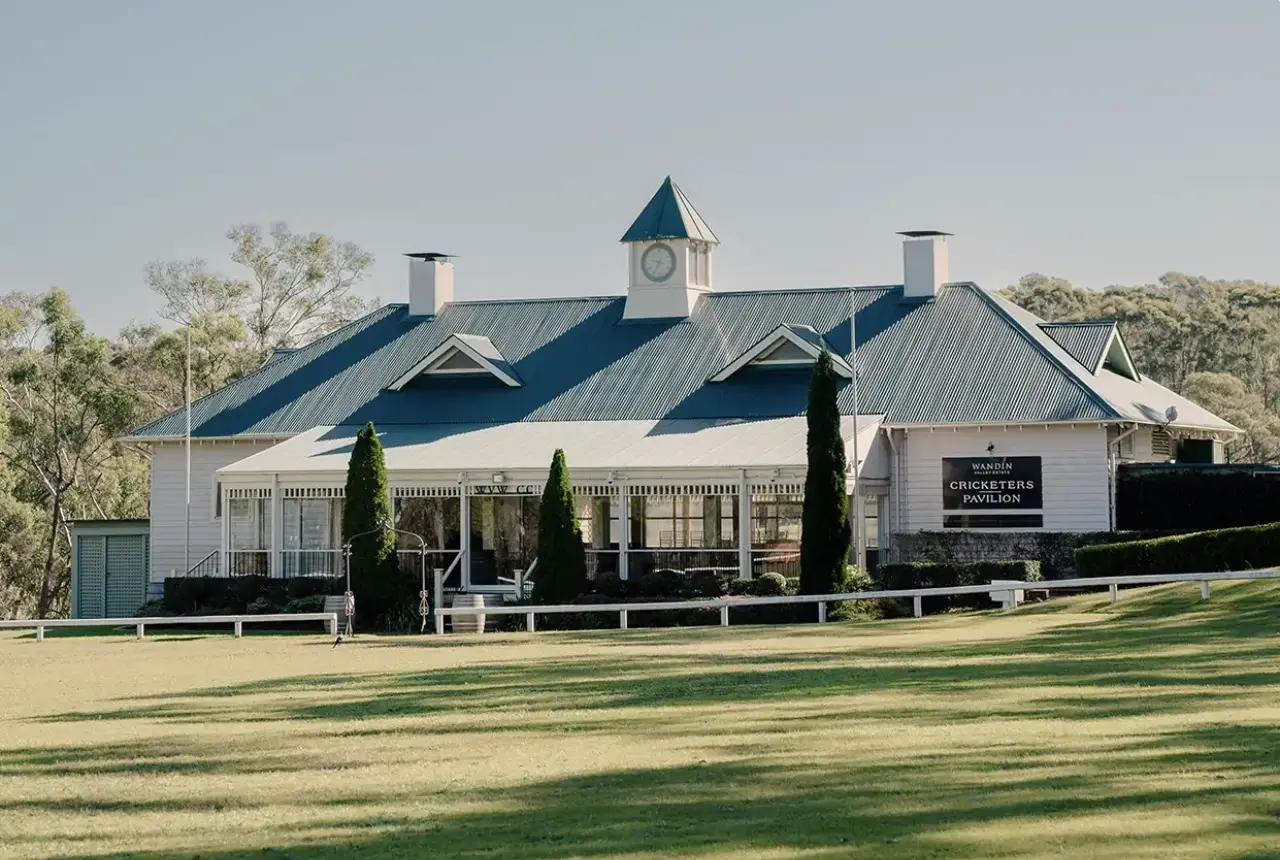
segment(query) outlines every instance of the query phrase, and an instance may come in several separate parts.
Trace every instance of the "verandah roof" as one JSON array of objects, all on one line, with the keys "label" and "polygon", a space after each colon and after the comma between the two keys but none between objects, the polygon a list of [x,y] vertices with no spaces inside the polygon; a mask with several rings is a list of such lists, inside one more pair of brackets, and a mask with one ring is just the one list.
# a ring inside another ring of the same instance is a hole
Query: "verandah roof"
[{"label": "verandah roof", "polygon": [[[792,468],[805,466],[807,426],[804,416],[774,419],[730,422],[714,419],[581,422],[517,422],[506,424],[385,425],[378,428],[389,472],[547,470],[555,449],[564,448],[571,471],[600,471],[642,469]],[[358,426],[320,426],[219,470],[219,476],[285,473],[345,473]],[[887,459],[882,456],[869,457],[881,423],[881,416],[857,417],[860,473],[864,478],[887,478]],[[855,422],[853,416],[842,417],[842,430],[850,461]]]}]

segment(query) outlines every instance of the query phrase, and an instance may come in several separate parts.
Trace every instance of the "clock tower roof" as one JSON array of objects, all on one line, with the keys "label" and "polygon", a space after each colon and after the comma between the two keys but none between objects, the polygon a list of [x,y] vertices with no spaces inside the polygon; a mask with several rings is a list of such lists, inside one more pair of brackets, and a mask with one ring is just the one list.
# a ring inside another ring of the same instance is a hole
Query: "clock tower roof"
[{"label": "clock tower roof", "polygon": [[691,239],[718,245],[718,239],[680,188],[668,176],[621,239],[622,242],[639,242],[666,239]]}]

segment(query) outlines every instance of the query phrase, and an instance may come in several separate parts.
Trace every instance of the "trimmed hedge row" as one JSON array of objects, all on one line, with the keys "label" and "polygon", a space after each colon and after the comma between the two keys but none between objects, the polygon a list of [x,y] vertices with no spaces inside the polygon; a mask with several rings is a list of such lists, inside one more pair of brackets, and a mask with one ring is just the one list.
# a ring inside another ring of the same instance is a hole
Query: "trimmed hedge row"
[{"label": "trimmed hedge row", "polygon": [[[912,562],[884,564],[877,569],[875,576],[876,588],[884,590],[900,590],[922,588],[941,588],[987,584],[995,580],[1041,581],[1040,562],[1028,560],[1003,560],[962,563],[932,562]],[[922,610],[926,613],[942,611],[952,608],[991,608],[995,606],[987,594],[967,594],[948,596],[928,597],[922,598]]]},{"label": "trimmed hedge row", "polygon": [[1230,571],[1280,565],[1280,522],[1263,525],[1205,531],[1141,541],[1086,547],[1077,550],[1077,571],[1081,577]]},{"label": "trimmed hedge row", "polygon": [[292,601],[319,595],[342,594],[345,582],[339,577],[304,577],[284,579],[261,576],[242,576],[238,577],[170,577],[165,579],[162,606],[165,611],[176,614],[243,614],[258,611],[280,611]]}]

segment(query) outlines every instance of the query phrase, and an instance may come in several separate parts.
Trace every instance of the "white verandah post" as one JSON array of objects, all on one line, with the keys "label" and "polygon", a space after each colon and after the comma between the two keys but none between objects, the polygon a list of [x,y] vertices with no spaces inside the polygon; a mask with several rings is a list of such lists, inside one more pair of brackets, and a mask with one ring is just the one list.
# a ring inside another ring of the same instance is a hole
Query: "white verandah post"
[{"label": "white verandah post", "polygon": [[629,560],[628,551],[630,540],[630,486],[624,481],[620,488],[620,529],[618,570],[620,579],[625,580],[629,579]]},{"label": "white verandah post", "polygon": [[750,485],[746,470],[742,470],[739,480],[739,579],[752,579],[752,525],[751,494]]}]

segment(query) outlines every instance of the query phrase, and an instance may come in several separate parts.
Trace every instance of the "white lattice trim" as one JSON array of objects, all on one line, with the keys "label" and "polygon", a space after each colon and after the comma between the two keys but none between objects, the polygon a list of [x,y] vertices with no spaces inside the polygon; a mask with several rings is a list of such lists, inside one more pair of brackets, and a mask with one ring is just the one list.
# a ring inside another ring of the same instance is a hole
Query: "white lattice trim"
[{"label": "white lattice trim", "polygon": [[461,495],[461,487],[455,484],[447,486],[394,486],[390,487],[392,498],[443,497],[457,497]]},{"label": "white lattice trim", "polygon": [[607,485],[574,485],[572,488],[575,496],[608,497],[615,497],[621,495],[621,488],[617,485],[605,484]]},{"label": "white lattice trim", "polygon": [[636,496],[698,496],[721,495],[738,495],[740,485],[736,484],[701,484],[679,485],[674,484],[654,485],[633,485],[628,488],[629,495]]},{"label": "white lattice trim", "polygon": [[261,498],[271,498],[271,488],[268,487],[240,488],[227,487],[226,490],[228,499]]},{"label": "white lattice trim", "polygon": [[752,495],[803,495],[805,487],[803,482],[777,482],[775,483],[752,483],[749,488]]},{"label": "white lattice trim", "polygon": [[345,487],[287,487],[282,490],[284,498],[343,498],[345,494]]}]

